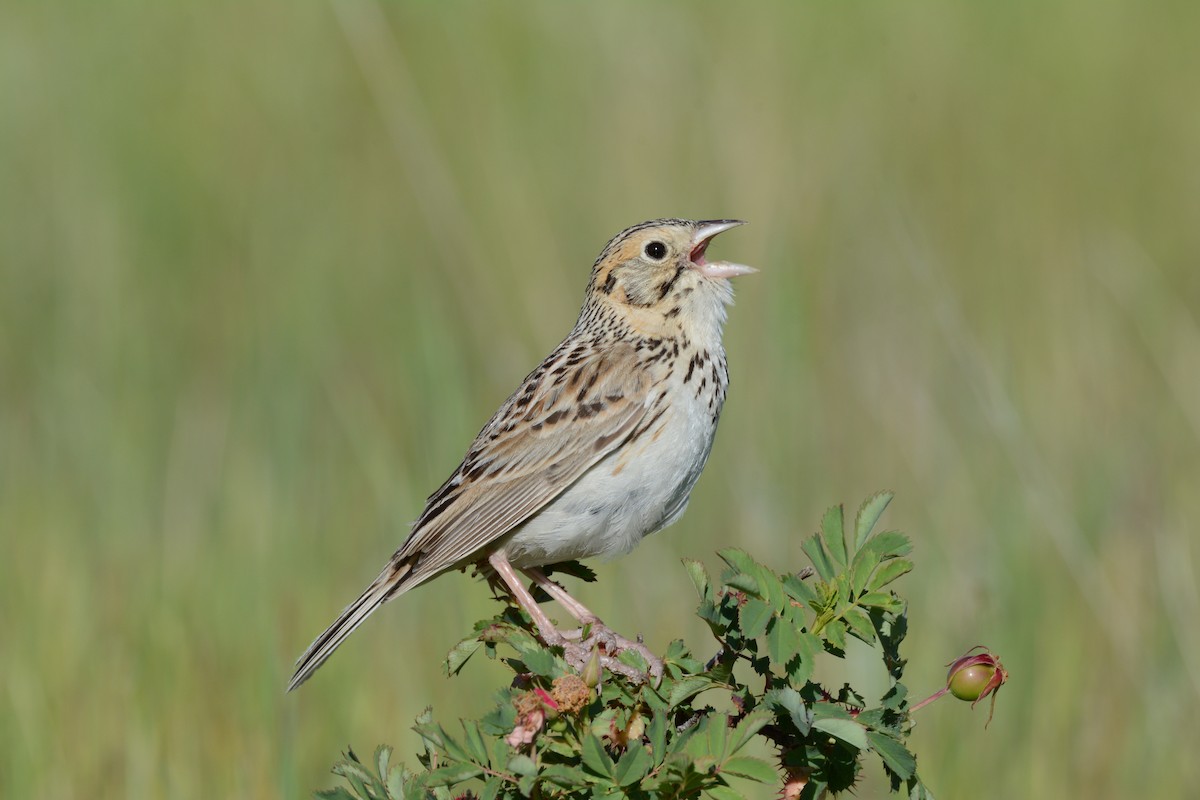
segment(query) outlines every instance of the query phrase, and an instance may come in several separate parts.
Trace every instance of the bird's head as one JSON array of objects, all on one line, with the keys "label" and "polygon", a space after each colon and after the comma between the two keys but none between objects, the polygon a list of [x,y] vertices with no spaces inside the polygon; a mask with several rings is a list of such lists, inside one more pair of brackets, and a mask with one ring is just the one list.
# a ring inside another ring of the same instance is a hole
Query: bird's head
[{"label": "bird's head", "polygon": [[727,279],[757,271],[742,264],[708,259],[705,252],[713,238],[724,231],[745,223],[737,220],[696,221],[673,219],[663,219],[641,223],[622,231],[607,244],[594,265],[588,292],[599,301],[611,305],[638,318],[653,319],[657,314],[668,320],[700,313],[704,316],[719,314],[723,320],[723,307],[733,296]]}]

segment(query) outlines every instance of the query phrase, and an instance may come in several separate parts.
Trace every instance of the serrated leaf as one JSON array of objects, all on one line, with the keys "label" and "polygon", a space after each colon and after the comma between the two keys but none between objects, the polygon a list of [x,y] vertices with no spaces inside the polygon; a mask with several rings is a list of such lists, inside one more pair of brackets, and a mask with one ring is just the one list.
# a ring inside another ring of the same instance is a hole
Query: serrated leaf
[{"label": "serrated leaf", "polygon": [[487,747],[477,723],[471,720],[462,720],[465,736],[464,744],[470,755],[472,760],[485,766],[489,764],[489,756]]},{"label": "serrated leaf", "polygon": [[711,583],[706,569],[702,563],[696,560],[685,557],[682,561],[697,592],[699,599],[702,601],[711,599]]},{"label": "serrated leaf", "polygon": [[844,652],[846,643],[846,624],[838,620],[834,620],[826,625],[823,632],[827,641],[836,649]]},{"label": "serrated leaf", "polygon": [[789,687],[784,687],[767,693],[763,700],[773,708],[786,712],[802,737],[807,736],[811,728],[813,716],[811,710],[807,708],[799,692]]},{"label": "serrated leaf", "polygon": [[757,579],[751,575],[744,573],[738,573],[730,576],[726,581],[726,585],[752,596],[762,596],[763,594],[761,587]]},{"label": "serrated leaf", "polygon": [[787,594],[793,599],[810,607],[814,604],[819,604],[819,598],[816,592],[810,584],[803,580],[798,575],[790,574],[784,580],[783,585]]},{"label": "serrated leaf", "polygon": [[529,756],[522,754],[518,754],[509,759],[507,766],[508,771],[520,776],[536,774],[537,770],[536,763]]},{"label": "serrated leaf", "polygon": [[531,647],[519,649],[520,658],[530,672],[540,676],[554,678],[562,674],[562,669],[560,663],[553,653],[536,645]]},{"label": "serrated leaf", "polygon": [[844,529],[844,513],[843,508],[840,504],[829,508],[823,517],[821,524],[821,528],[826,546],[835,566],[839,569],[843,569],[847,563]]},{"label": "serrated leaf", "polygon": [[867,592],[857,598],[857,603],[862,606],[878,608],[888,611],[897,611],[903,607],[903,603],[889,593],[877,592]]},{"label": "serrated leaf", "polygon": [[904,703],[906,697],[908,692],[907,687],[901,683],[896,683],[881,697],[881,707],[886,709],[895,710],[899,710]]},{"label": "serrated leaf", "polygon": [[314,796],[323,800],[359,800],[353,794],[343,787],[336,787],[334,788],[315,791]]},{"label": "serrated leaf", "polygon": [[356,761],[344,760],[339,762],[332,768],[332,772],[350,781],[358,781],[365,784],[373,784],[376,778],[364,767]]},{"label": "serrated leaf", "polygon": [[749,756],[738,756],[728,759],[721,767],[721,771],[756,781],[760,783],[774,784],[780,780],[779,771],[774,766],[763,759]]},{"label": "serrated leaf", "polygon": [[484,643],[477,637],[473,637],[462,640],[451,649],[447,655],[444,664],[446,675],[457,675],[468,660]]},{"label": "serrated leaf", "polygon": [[868,749],[867,730],[860,724],[851,720],[827,717],[822,719],[816,719],[813,723],[813,728],[828,734],[860,750]]},{"label": "serrated leaf", "polygon": [[576,767],[570,767],[560,764],[551,764],[543,767],[539,774],[539,778],[564,788],[573,788],[585,784],[590,776],[586,775]]},{"label": "serrated leaf", "polygon": [[910,538],[902,532],[895,530],[888,530],[879,533],[872,537],[869,544],[879,555],[880,559],[886,559],[906,555],[912,551],[912,544]]},{"label": "serrated leaf", "polygon": [[816,655],[824,649],[819,636],[805,632],[797,637],[795,656],[787,662],[788,678],[793,687],[798,689],[803,688],[812,675],[815,665]]},{"label": "serrated leaf", "polygon": [[641,780],[649,771],[653,765],[653,760],[640,741],[635,741],[629,747],[625,753],[616,764],[614,772],[614,777],[617,784],[621,786],[628,786]]},{"label": "serrated leaf", "polygon": [[401,765],[393,766],[387,776],[386,783],[386,790],[391,800],[401,800],[406,796],[405,787],[408,781],[410,773]]},{"label": "serrated leaf", "polygon": [[767,642],[768,654],[773,664],[784,665],[796,654],[800,632],[789,619],[782,617],[776,617],[767,634]]},{"label": "serrated leaf", "polygon": [[765,709],[758,709],[747,714],[738,722],[733,731],[729,754],[735,754],[748,743],[758,732],[772,721],[773,715]]},{"label": "serrated leaf", "polygon": [[676,683],[671,689],[667,698],[670,707],[674,708],[689,698],[714,685],[710,679],[703,676],[691,676]]},{"label": "serrated leaf", "polygon": [[825,546],[819,534],[814,534],[802,543],[802,550],[809,556],[814,568],[821,579],[827,582],[832,581],[836,574]]},{"label": "serrated leaf", "polygon": [[867,540],[876,523],[894,496],[892,492],[882,491],[865,500],[857,513],[855,521],[855,550],[860,549]]},{"label": "serrated leaf", "polygon": [[[503,786],[503,780],[495,775],[487,779],[479,795],[479,800],[495,800]],[[399,800],[399,794],[394,799]]]},{"label": "serrated leaf", "polygon": [[752,575],[756,573],[758,568],[758,564],[748,552],[738,548],[726,548],[719,551],[717,554],[729,567],[738,572]]},{"label": "serrated leaf", "polygon": [[727,786],[717,785],[709,787],[705,790],[706,794],[718,800],[745,800],[742,794]]},{"label": "serrated leaf", "polygon": [[903,780],[906,781],[913,776],[916,768],[916,758],[905,746],[895,739],[883,733],[876,731],[867,731],[867,737],[871,746],[880,756],[886,765]]},{"label": "serrated leaf", "polygon": [[913,562],[903,558],[897,558],[882,564],[869,582],[868,587],[874,593],[913,569]]},{"label": "serrated leaf", "polygon": [[666,748],[667,716],[666,712],[659,712],[654,714],[647,728],[647,734],[654,766],[660,765],[667,755]]},{"label": "serrated leaf", "polygon": [[833,719],[852,720],[853,718],[847,709],[841,705],[835,703],[825,702],[818,702],[811,704],[815,719]]},{"label": "serrated leaf", "polygon": [[598,776],[612,780],[614,773],[614,764],[611,758],[604,748],[599,739],[594,734],[588,733],[582,737],[582,759],[585,767]]},{"label": "serrated leaf", "polygon": [[438,726],[438,736],[441,742],[442,749],[453,759],[466,762],[470,762],[470,756],[466,749],[455,739],[448,734],[442,726]]},{"label": "serrated leaf", "polygon": [[772,617],[772,609],[765,601],[750,596],[739,610],[739,619],[742,635],[748,639],[755,639],[765,634],[767,625]]},{"label": "serrated leaf", "polygon": [[388,774],[388,764],[392,754],[393,750],[388,744],[380,744],[375,751],[375,762],[379,777],[382,778]]},{"label": "serrated leaf", "polygon": [[879,565],[879,560],[869,547],[860,550],[856,553],[852,562],[849,573],[850,587],[850,597],[856,597],[864,591],[872,574]]},{"label": "serrated leaf", "polygon": [[719,761],[725,758],[729,735],[728,718],[725,714],[716,714],[710,718],[710,723],[707,730],[707,754]]},{"label": "serrated leaf", "polygon": [[849,632],[868,644],[873,644],[876,638],[874,628],[866,614],[857,609],[852,608],[846,610],[842,616],[849,629]]},{"label": "serrated leaf", "polygon": [[483,771],[481,767],[468,763],[459,763],[450,765],[433,770],[428,773],[426,782],[428,786],[450,786],[481,775]]}]

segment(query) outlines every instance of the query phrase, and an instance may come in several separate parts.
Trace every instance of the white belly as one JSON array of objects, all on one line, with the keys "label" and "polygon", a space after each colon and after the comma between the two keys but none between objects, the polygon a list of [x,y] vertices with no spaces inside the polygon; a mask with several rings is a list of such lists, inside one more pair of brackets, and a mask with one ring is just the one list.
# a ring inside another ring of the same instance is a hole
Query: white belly
[{"label": "white belly", "polygon": [[712,446],[716,427],[712,410],[691,391],[675,392],[677,400],[656,426],[631,443],[605,457],[523,525],[514,530],[503,546],[514,566],[527,567],[594,557],[611,557],[629,552],[646,536],[676,521],[685,510],[691,491],[704,466]]}]

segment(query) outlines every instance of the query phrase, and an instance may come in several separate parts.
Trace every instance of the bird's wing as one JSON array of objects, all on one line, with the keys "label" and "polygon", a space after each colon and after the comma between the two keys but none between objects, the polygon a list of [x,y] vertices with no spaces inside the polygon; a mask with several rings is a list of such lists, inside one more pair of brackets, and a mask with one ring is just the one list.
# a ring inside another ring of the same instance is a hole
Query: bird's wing
[{"label": "bird's wing", "polygon": [[409,538],[393,558],[413,564],[410,581],[418,581],[463,561],[529,518],[624,441],[643,423],[657,394],[632,345],[620,344],[596,350],[567,341],[522,384],[478,435],[457,471],[430,497]]}]

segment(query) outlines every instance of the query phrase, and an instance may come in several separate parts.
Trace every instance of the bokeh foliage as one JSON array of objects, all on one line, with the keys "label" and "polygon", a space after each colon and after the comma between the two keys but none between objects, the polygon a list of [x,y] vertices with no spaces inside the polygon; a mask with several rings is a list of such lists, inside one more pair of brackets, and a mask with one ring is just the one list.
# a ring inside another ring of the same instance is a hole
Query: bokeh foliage
[{"label": "bokeh foliage", "polygon": [[[592,257],[623,226],[652,216],[739,217],[753,224],[723,236],[713,252],[763,268],[740,283],[727,338],[734,383],[712,460],[684,520],[625,559],[601,566],[582,598],[622,632],[642,631],[653,646],[702,634],[678,559],[740,545],[768,563],[795,557],[815,510],[886,485],[906,499],[894,522],[912,534],[922,569],[911,590],[908,685],[938,688],[944,663],[980,641],[1000,652],[1015,678],[989,731],[965,738],[966,706],[932,707],[912,736],[926,782],[943,796],[1183,796],[1200,781],[1200,762],[1179,752],[1199,737],[1200,643],[1196,521],[1200,516],[1200,120],[1196,5],[1119,2],[840,4],[280,3],[8,2],[0,4],[0,715],[0,796],[297,796],[324,782],[331,752],[381,741],[415,751],[408,723],[431,701],[443,720],[475,713],[500,673],[447,685],[439,657],[489,606],[483,586],[451,575],[388,607],[295,696],[281,694],[293,658],[373,576],[490,412],[572,324]],[[864,657],[860,683],[885,680]]]}]

